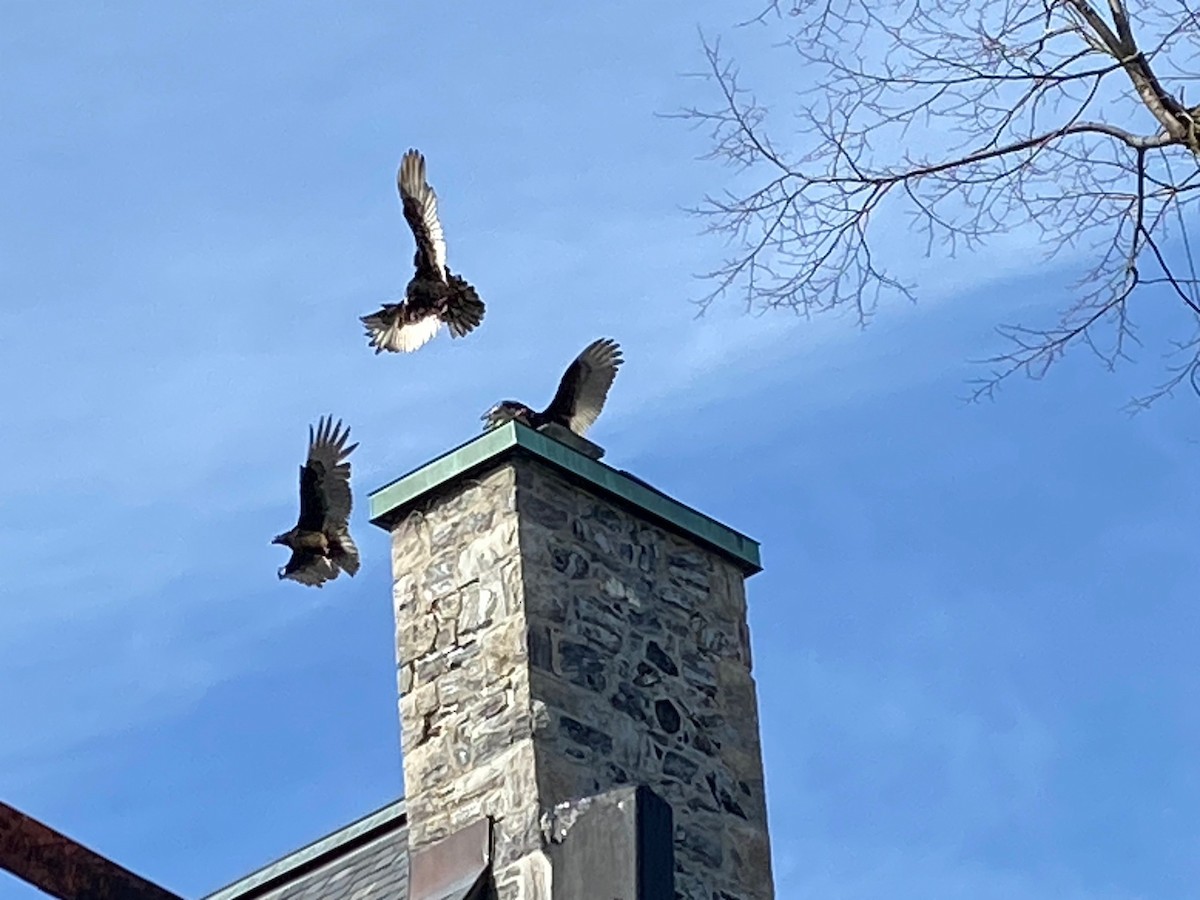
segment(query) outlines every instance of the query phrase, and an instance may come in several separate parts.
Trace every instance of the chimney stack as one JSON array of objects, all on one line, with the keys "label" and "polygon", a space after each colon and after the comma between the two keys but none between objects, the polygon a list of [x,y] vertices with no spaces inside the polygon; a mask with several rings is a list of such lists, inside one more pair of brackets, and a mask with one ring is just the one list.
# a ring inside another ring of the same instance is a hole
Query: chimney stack
[{"label": "chimney stack", "polygon": [[755,688],[752,675],[743,579],[760,570],[757,543],[581,451],[514,422],[476,438],[370,495],[372,522],[391,532],[399,691],[410,857],[477,822],[491,819],[491,870],[500,900],[542,900],[554,895],[556,807],[624,787],[647,786],[672,808],[675,895],[690,900],[771,900],[773,893]]}]

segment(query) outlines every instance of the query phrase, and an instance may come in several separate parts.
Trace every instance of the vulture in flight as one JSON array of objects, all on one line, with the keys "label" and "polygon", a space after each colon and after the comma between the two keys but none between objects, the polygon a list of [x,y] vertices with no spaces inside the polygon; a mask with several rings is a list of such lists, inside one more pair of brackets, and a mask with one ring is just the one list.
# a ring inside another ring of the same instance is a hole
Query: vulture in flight
[{"label": "vulture in flight", "polygon": [[300,469],[300,510],[297,524],[292,529],[273,538],[272,543],[290,547],[292,554],[286,565],[278,571],[278,577],[291,579],[305,585],[320,587],[327,581],[335,579],[341,570],[354,577],[360,566],[359,552],[349,533],[348,522],[352,507],[349,454],[359,445],[346,445],[350,431],[348,426],[343,431],[340,419],[335,425],[330,415],[320,419],[315,432],[309,426],[309,445],[307,461]]},{"label": "vulture in flight", "polygon": [[450,272],[446,265],[446,247],[442,226],[438,217],[436,193],[426,180],[425,158],[417,150],[409,150],[402,159],[397,178],[404,216],[414,235],[417,247],[414,259],[415,273],[407,285],[405,298],[401,303],[385,304],[377,312],[361,317],[369,342],[377,354],[385,350],[392,352],[413,352],[431,340],[445,322],[453,337],[463,337],[480,324],[484,314],[484,305],[474,288],[462,278]]},{"label": "vulture in flight", "polygon": [[623,361],[619,345],[611,339],[603,338],[588,345],[571,364],[563,375],[556,394],[548,407],[539,413],[519,401],[507,400],[500,402],[482,416],[486,430],[514,420],[535,429],[551,423],[561,425],[582,438],[599,416],[619,367]]}]

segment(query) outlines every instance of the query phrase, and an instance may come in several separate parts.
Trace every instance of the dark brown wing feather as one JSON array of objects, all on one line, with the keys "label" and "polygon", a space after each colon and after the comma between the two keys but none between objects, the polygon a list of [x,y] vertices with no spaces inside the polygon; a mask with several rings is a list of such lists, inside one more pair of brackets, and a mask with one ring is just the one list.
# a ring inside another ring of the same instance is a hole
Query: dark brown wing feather
[{"label": "dark brown wing feather", "polygon": [[316,431],[310,426],[310,439],[307,463],[301,467],[300,484],[300,514],[298,526],[301,530],[326,532],[346,528],[352,508],[352,495],[350,485],[350,465],[347,459],[358,443],[346,446],[350,431],[348,427],[343,430],[341,420],[335,424],[330,416],[320,418]]},{"label": "dark brown wing feather", "polygon": [[583,350],[564,373],[555,397],[542,415],[549,420],[562,424],[582,437],[596,420],[602,410],[618,369],[623,361],[619,345],[610,338],[596,340]]},{"label": "dark brown wing feather", "polygon": [[442,226],[438,217],[436,193],[426,180],[425,158],[417,150],[409,150],[402,159],[397,175],[397,185],[401,197],[404,216],[414,235],[418,247],[414,262],[418,275],[445,281],[446,248]]},{"label": "dark brown wing feather", "polygon": [[486,308],[474,287],[459,276],[446,269],[446,274],[452,293],[446,304],[442,317],[447,324],[452,336],[456,338],[465,336],[482,322]]},{"label": "dark brown wing feather", "polygon": [[338,570],[331,560],[311,550],[296,550],[291,556],[283,571],[283,577],[308,586],[322,587],[325,582],[337,578]]}]

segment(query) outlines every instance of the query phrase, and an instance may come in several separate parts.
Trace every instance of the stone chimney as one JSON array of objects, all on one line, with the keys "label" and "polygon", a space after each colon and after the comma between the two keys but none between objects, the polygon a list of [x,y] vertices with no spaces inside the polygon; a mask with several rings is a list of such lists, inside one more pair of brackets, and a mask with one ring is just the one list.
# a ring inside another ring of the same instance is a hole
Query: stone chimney
[{"label": "stone chimney", "polygon": [[555,806],[622,786],[645,785],[669,803],[674,820],[675,895],[693,900],[769,900],[773,895],[755,689],[752,675],[743,580],[760,569],[757,543],[580,451],[514,422],[472,440],[370,495],[372,522],[391,531],[399,689],[410,855],[489,816],[493,823],[492,872],[500,900],[542,900],[553,893],[552,823]]}]

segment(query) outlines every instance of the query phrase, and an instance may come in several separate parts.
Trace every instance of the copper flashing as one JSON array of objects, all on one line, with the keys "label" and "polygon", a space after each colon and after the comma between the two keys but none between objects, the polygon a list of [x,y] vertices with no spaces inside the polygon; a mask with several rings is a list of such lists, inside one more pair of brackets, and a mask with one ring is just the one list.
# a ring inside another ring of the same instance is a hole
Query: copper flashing
[{"label": "copper flashing", "polygon": [[475,895],[475,889],[483,883],[491,865],[492,835],[491,820],[484,818],[438,841],[410,853],[409,900],[465,900]]}]

